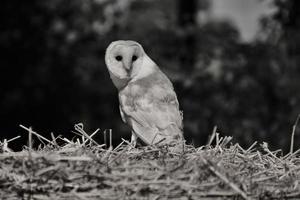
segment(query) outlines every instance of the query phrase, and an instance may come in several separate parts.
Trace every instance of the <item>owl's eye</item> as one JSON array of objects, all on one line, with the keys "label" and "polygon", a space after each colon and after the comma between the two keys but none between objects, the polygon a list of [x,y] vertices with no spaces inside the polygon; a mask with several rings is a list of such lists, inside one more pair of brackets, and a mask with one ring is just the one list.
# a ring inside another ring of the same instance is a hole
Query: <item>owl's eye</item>
[{"label": "owl's eye", "polygon": [[118,61],[121,61],[122,60],[122,56],[119,55],[114,58]]},{"label": "owl's eye", "polygon": [[137,60],[137,56],[133,55],[135,56],[132,56],[132,60],[133,62]]}]

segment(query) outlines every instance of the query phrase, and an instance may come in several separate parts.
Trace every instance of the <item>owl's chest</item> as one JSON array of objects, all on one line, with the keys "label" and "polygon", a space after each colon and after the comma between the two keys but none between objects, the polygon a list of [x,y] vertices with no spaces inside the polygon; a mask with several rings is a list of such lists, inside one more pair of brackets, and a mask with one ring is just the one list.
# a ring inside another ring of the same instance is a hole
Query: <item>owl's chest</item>
[{"label": "owl's chest", "polygon": [[130,108],[135,110],[142,107],[143,108],[145,108],[151,104],[155,98],[153,92],[153,87],[149,85],[146,87],[142,85],[134,84],[130,84],[122,90],[119,94],[119,99],[120,103],[122,106],[126,106]]},{"label": "owl's chest", "polygon": [[151,82],[153,83],[145,84],[130,84],[121,91],[120,90],[119,96],[119,100],[122,107],[128,111],[131,112],[139,110],[150,112],[154,109],[164,107],[166,103],[167,104],[171,102],[176,102],[176,97],[174,96],[172,88],[168,87],[168,85],[155,82]]}]

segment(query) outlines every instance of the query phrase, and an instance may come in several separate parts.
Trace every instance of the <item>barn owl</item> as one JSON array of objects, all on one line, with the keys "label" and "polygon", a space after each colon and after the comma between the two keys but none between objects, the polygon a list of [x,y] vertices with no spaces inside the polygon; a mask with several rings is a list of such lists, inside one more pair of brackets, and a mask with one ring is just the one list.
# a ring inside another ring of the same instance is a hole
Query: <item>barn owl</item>
[{"label": "barn owl", "polygon": [[183,139],[182,128],[183,128],[182,119],[182,114],[179,108],[179,104],[171,82],[163,72],[159,68],[148,56],[144,51],[142,46],[138,43],[134,41],[119,40],[111,43],[106,50],[105,61],[111,78],[113,83],[118,90],[119,94],[119,107],[122,119],[126,123],[130,126],[132,131],[131,142],[136,145],[137,138],[141,139],[146,145],[159,144],[168,144],[177,142]]}]

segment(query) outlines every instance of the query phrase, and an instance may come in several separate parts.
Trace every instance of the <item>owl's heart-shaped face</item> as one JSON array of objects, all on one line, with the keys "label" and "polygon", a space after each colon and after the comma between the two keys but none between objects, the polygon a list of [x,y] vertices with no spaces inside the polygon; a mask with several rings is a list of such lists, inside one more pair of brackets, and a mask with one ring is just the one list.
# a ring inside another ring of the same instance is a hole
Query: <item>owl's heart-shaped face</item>
[{"label": "owl's heart-shaped face", "polygon": [[138,43],[131,41],[118,41],[110,44],[106,52],[106,54],[105,58],[106,64],[111,74],[120,79],[124,79],[125,80],[133,78],[137,73],[141,65],[142,65],[144,52],[142,48]]},{"label": "owl's heart-shaped face", "polygon": [[130,81],[133,82],[144,77],[145,77],[158,70],[156,65],[147,55],[140,44],[134,41],[130,41],[118,40],[120,41],[115,41],[111,43],[108,47],[106,51],[105,58],[106,65],[110,74],[112,81],[119,91],[126,86]]}]

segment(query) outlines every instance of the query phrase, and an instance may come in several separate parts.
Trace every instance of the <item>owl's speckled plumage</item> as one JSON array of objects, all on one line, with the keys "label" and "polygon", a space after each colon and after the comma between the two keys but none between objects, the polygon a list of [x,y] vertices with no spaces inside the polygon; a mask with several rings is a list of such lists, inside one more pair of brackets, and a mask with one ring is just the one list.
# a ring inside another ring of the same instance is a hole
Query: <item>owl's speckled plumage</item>
[{"label": "owl's speckled plumage", "polygon": [[140,44],[134,41],[123,41],[122,40],[113,42],[108,46],[105,57],[106,64],[113,82],[119,92],[120,111],[123,121],[131,127],[132,131],[132,139],[134,140],[138,137],[145,143],[149,145],[159,143],[169,143],[183,139],[182,128],[182,116],[179,110],[179,104],[171,82],[167,77],[147,55]]}]

